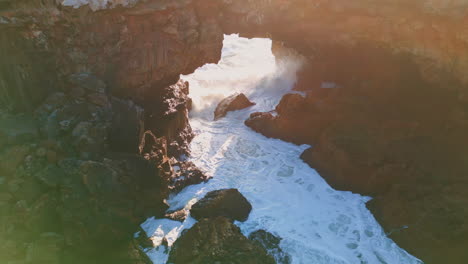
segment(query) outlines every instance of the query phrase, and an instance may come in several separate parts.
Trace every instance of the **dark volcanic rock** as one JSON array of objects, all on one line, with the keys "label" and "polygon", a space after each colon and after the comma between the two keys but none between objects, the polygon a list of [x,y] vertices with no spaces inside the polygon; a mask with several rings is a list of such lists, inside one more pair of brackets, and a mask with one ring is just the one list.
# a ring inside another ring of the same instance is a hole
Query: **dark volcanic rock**
[{"label": "dark volcanic rock", "polygon": [[271,233],[264,230],[258,230],[251,233],[248,238],[261,246],[266,249],[269,255],[273,256],[278,264],[291,264],[291,257],[281,250],[280,245],[281,238],[276,236]]},{"label": "dark volcanic rock", "polygon": [[275,260],[260,246],[254,243],[242,235],[239,228],[232,223],[227,218],[221,217],[210,219],[202,219],[180,237],[174,244],[170,253],[168,263],[181,264],[191,263],[194,264],[210,264],[221,263],[244,264],[274,264]]},{"label": "dark volcanic rock", "polygon": [[173,173],[170,180],[169,187],[173,192],[179,192],[184,188],[190,185],[198,184],[204,182],[206,182],[211,178],[208,176],[198,168],[195,165],[195,164],[189,161],[178,161],[174,159],[171,159],[171,164],[173,169]]},{"label": "dark volcanic rock", "polygon": [[[21,263],[26,252],[24,245],[41,241],[36,234],[51,231],[49,225],[29,233],[22,225],[33,213],[42,219],[59,204],[63,207],[77,207],[71,218],[82,208],[88,218],[94,219],[90,211],[102,216],[108,208],[100,194],[115,183],[114,177],[128,181],[132,174],[119,164],[109,165],[104,160],[110,144],[106,138],[113,110],[107,105],[111,96],[102,92],[104,87],[97,77],[104,80],[113,96],[132,100],[145,109],[146,129],[166,141],[169,155],[174,157],[187,152],[186,145],[191,137],[187,116],[190,100],[178,100],[177,91],[186,91],[172,86],[182,74],[187,74],[206,63],[219,61],[224,34],[236,32],[249,37],[268,37],[296,50],[316,62],[312,71],[305,71],[306,81],[296,88],[303,90],[316,89],[323,83],[335,82],[341,87],[339,96],[306,96],[299,112],[295,108],[298,97],[286,99],[275,117],[266,115],[257,126],[257,131],[297,143],[313,144],[313,166],[336,187],[374,195],[371,208],[387,231],[405,225],[410,227],[401,232],[393,232],[392,237],[398,244],[427,263],[464,264],[468,258],[466,195],[468,114],[466,103],[468,81],[466,51],[468,36],[465,0],[449,1],[384,1],[348,0],[321,1],[319,5],[310,5],[307,0],[237,1],[140,1],[132,7],[93,12],[87,7],[76,9],[64,7],[57,0],[0,0],[0,109],[5,110],[32,110],[53,92],[63,91],[50,99],[56,102],[43,105],[47,113],[38,118],[42,133],[37,133],[33,123],[11,134],[0,128],[0,137],[2,198],[0,225],[9,227],[1,235],[0,256],[7,256],[4,262]],[[65,159],[106,164],[117,176],[95,177],[89,186],[95,197],[79,188],[62,188],[70,184],[82,176],[74,174],[56,177],[61,174],[35,175]],[[371,47],[388,47],[392,58],[398,58],[409,52],[417,70],[407,68],[411,60],[404,60],[396,66]],[[170,178],[172,164],[163,157],[145,160],[166,178]],[[80,73],[68,79],[74,87],[61,87],[65,75],[85,70],[92,72],[98,77]],[[94,226],[85,221],[71,232],[89,234]],[[121,131],[129,135],[133,152],[135,127]],[[446,72],[454,73],[463,85],[446,78]],[[140,184],[124,186],[117,185],[120,189],[135,188],[131,193],[137,192]],[[38,185],[42,186],[27,196],[19,195]],[[109,219],[114,225],[116,208],[114,204]],[[55,142],[54,147],[41,145],[46,139]],[[62,200],[57,191],[75,199]],[[125,196],[125,200],[116,199],[116,204],[134,199]],[[127,214],[131,205],[121,204]],[[420,82],[419,77],[439,84]],[[32,141],[24,142],[22,134]],[[103,244],[92,244],[99,250]],[[112,238],[114,234],[101,232]],[[122,192],[116,192],[110,201]],[[129,252],[126,244],[122,251]],[[123,117],[122,122],[132,121]],[[403,29],[400,24],[410,25]]]},{"label": "dark volcanic rock", "polygon": [[257,132],[261,133],[266,136],[269,137],[275,137],[277,134],[276,130],[277,132],[276,124],[274,123],[275,117],[273,114],[266,112],[255,112],[250,114],[249,119],[245,120],[244,124],[252,129]]},{"label": "dark volcanic rock", "polygon": [[110,145],[113,151],[122,152],[137,153],[140,140],[144,131],[144,110],[139,106],[128,100],[124,100],[116,98],[111,98],[113,114],[109,138]]},{"label": "dark volcanic rock", "polygon": [[[136,246],[132,244],[132,235],[143,220],[154,215],[162,217],[167,209],[164,199],[169,193],[166,175],[160,164],[168,160],[166,146],[154,142],[144,150],[150,149],[163,155],[158,159],[146,159],[145,153],[137,154],[142,115],[140,109],[132,102],[114,98],[114,107],[107,103],[112,97],[106,93],[103,82],[89,74],[71,77],[70,85],[81,90],[82,94],[77,98],[74,88],[67,92],[51,94],[32,114],[0,117],[0,133],[6,137],[6,142],[0,142],[0,175],[2,182],[0,186],[0,226],[10,226],[0,236],[3,245],[0,249],[1,260],[6,262],[49,263],[78,263],[148,263],[145,254]],[[120,150],[128,153],[116,153],[111,150]]]},{"label": "dark volcanic rock", "polygon": [[204,218],[211,218],[219,216],[223,216],[228,218],[232,220],[242,221],[246,221],[252,208],[251,204],[248,201],[237,189],[224,189],[220,190],[212,191],[206,194],[204,198],[203,198],[193,205],[190,212],[192,217],[198,220]]},{"label": "dark volcanic rock", "polygon": [[[189,90],[189,83],[180,79],[177,83],[170,85],[152,93],[146,100],[145,105],[145,129],[150,130],[158,137],[164,137],[167,142],[168,155],[172,157],[179,157],[180,155],[189,153],[188,146],[189,142],[193,139],[193,133],[188,118],[188,111],[191,101],[188,96]],[[155,102],[159,102],[157,105]]]},{"label": "dark volcanic rock", "polygon": [[222,100],[218,105],[215,110],[214,115],[214,120],[217,120],[225,116],[226,116],[227,112],[231,111],[240,110],[256,104],[252,102],[242,93],[236,93]]},{"label": "dark volcanic rock", "polygon": [[[275,110],[277,115],[267,112],[261,113],[263,112],[252,113],[249,118],[245,121],[245,124],[254,130],[268,137],[278,138],[298,144],[305,142],[312,144],[323,127],[328,121],[328,119],[323,117],[317,109],[314,100],[318,97],[310,97],[291,93],[283,96]],[[333,113],[328,113],[326,114],[330,115]]]}]

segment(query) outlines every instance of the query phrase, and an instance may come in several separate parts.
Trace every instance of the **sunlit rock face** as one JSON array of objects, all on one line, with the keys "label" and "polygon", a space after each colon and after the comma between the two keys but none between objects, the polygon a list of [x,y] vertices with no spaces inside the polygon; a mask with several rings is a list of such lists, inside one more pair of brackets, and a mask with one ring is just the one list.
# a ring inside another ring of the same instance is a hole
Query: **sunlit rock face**
[{"label": "sunlit rock face", "polygon": [[[157,136],[166,137],[174,156],[187,152],[186,146],[192,135],[187,116],[189,105],[185,84],[178,83],[180,74],[187,74],[206,63],[219,61],[224,33],[269,37],[301,53],[314,65],[296,89],[307,92],[304,98],[297,95],[285,97],[276,110],[280,115],[263,114],[265,123],[274,136],[298,143],[315,143],[316,147],[308,152],[312,157],[310,164],[323,172],[323,176],[336,187],[376,195],[372,205],[374,212],[388,231],[405,226],[417,226],[406,232],[393,232],[392,237],[403,247],[429,263],[456,263],[467,258],[463,206],[467,200],[463,192],[466,158],[467,91],[468,43],[468,1],[346,0],[317,1],[297,0],[254,0],[218,1],[207,0],[147,1],[123,0],[2,0],[0,7],[0,109],[15,112],[34,111],[51,93],[64,90],[66,96],[108,109],[108,100],[124,100],[129,106],[142,107],[144,118],[121,118],[140,125],[140,121]],[[63,85],[68,76],[78,72],[91,72],[104,81],[109,89],[105,97],[94,94],[84,96],[80,91],[70,91]],[[21,146],[3,154],[12,158],[15,168],[25,157],[27,150]],[[134,151],[140,129],[130,129],[128,147],[116,148]],[[358,54],[377,55],[385,54],[384,58],[360,60]],[[59,157],[41,155],[42,162],[56,162]],[[366,74],[377,74],[374,84],[366,84]],[[409,112],[386,111],[395,106],[405,106]],[[36,139],[38,132],[33,125],[25,131]],[[100,146],[109,142],[98,133]],[[357,57],[342,60],[351,50]],[[277,131],[277,125],[288,127],[289,131]],[[367,63],[364,71],[357,71],[363,62]],[[327,92],[307,91],[319,87]],[[396,54],[405,60],[395,62]],[[298,111],[313,115],[295,115]],[[84,144],[83,149],[97,144]],[[337,88],[346,92],[335,94]],[[73,114],[64,112],[65,119]],[[374,119],[359,119],[363,115]],[[454,258],[447,261],[446,254]],[[102,124],[113,120],[103,119]],[[338,122],[341,126],[329,127]],[[378,167],[382,163],[391,165]],[[367,144],[357,146],[356,142]]]}]

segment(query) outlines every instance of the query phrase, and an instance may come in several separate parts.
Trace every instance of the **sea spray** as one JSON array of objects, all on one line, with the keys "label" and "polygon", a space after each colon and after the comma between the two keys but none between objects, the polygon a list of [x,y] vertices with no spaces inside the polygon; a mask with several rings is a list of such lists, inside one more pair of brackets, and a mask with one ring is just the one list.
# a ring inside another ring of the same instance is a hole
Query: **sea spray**
[{"label": "sea spray", "polygon": [[[280,247],[291,256],[294,264],[305,263],[338,264],[373,263],[411,264],[421,262],[396,245],[383,231],[365,205],[370,198],[348,192],[333,190],[316,172],[300,160],[299,155],[309,146],[299,146],[276,139],[269,139],[249,129],[243,123],[251,112],[273,110],[283,95],[291,90],[295,81],[295,73],[301,64],[297,57],[276,61],[271,51],[271,39],[247,39],[232,35],[225,36],[222,60],[217,64],[209,64],[199,68],[194,74],[182,77],[190,82],[194,108],[191,114],[191,124],[197,134],[191,145],[192,154],[190,160],[213,177],[209,182],[188,187],[178,194],[167,199],[171,209],[189,208],[192,204],[210,191],[225,188],[237,188],[252,204],[253,210],[245,223],[236,222],[245,235],[260,229],[266,230],[282,238]],[[184,229],[191,227],[196,221],[189,217],[184,223],[163,219],[149,219],[141,226],[153,239],[156,248],[147,252],[155,264],[166,263],[168,250],[161,245],[164,237],[170,247]],[[213,122],[213,111],[218,101],[235,92],[242,92],[257,105],[250,108],[229,113],[225,118]]]}]

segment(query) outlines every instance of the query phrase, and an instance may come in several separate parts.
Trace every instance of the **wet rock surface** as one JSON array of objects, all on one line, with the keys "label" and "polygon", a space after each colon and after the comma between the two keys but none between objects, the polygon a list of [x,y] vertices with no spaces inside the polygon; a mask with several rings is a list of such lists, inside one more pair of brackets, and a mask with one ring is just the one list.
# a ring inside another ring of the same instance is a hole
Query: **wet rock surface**
[{"label": "wet rock surface", "polygon": [[246,221],[252,208],[251,204],[248,201],[237,189],[223,189],[209,192],[200,200],[193,205],[190,211],[192,217],[198,220],[205,218],[212,218],[222,216],[232,220],[242,221]]},{"label": "wet rock surface", "polygon": [[210,219],[202,219],[180,237],[174,244],[170,253],[168,262],[176,264],[189,263],[240,263],[253,263],[251,264],[263,263],[267,264],[276,262],[273,257],[269,256],[265,249],[249,240],[249,239],[242,235],[239,228],[233,224],[230,220],[224,217],[217,217]]},{"label": "wet rock surface", "polygon": [[217,120],[225,116],[230,111],[240,110],[251,106],[255,104],[256,103],[251,102],[243,93],[236,93],[222,100],[217,106],[214,113],[214,120]]}]

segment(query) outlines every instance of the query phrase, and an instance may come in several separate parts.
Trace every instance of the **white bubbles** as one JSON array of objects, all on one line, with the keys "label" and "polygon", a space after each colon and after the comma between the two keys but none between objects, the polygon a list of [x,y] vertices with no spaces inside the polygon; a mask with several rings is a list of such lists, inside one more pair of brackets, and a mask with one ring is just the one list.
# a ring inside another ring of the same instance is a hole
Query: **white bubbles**
[{"label": "white bubbles", "polygon": [[85,5],[89,5],[90,8],[94,11],[101,9],[111,8],[115,7],[119,5],[125,6],[132,5],[139,1],[140,0],[63,0],[62,5],[67,6],[71,6],[75,8],[78,8]]},{"label": "white bubbles", "polygon": [[[189,208],[190,204],[204,196],[208,191],[226,188],[236,188],[252,203],[253,209],[247,221],[242,223],[236,222],[245,235],[262,228],[283,238],[280,247],[291,256],[293,264],[347,264],[362,263],[415,264],[420,262],[399,247],[385,235],[382,229],[365,206],[369,198],[349,192],[335,191],[312,169],[298,157],[308,146],[299,146],[276,139],[267,138],[251,130],[242,123],[253,111],[270,111],[276,106],[282,96],[290,90],[295,80],[294,73],[300,64],[295,60],[287,60],[281,65],[276,64],[270,49],[272,41],[261,39],[247,40],[233,35],[225,37],[222,60],[219,65],[206,65],[191,75],[183,77],[189,81],[196,111],[192,114],[191,123],[197,135],[191,144],[192,154],[190,160],[213,177],[209,182],[188,187],[167,201],[173,210],[182,207]],[[217,121],[211,121],[214,108],[218,101],[234,92],[242,92],[257,104],[247,109],[231,112],[224,118]],[[159,236],[167,234],[172,238],[180,234],[180,227],[174,227],[172,222],[157,222],[168,227],[162,227]],[[191,225],[182,224],[185,228]],[[176,232],[168,233],[175,228]]]}]

